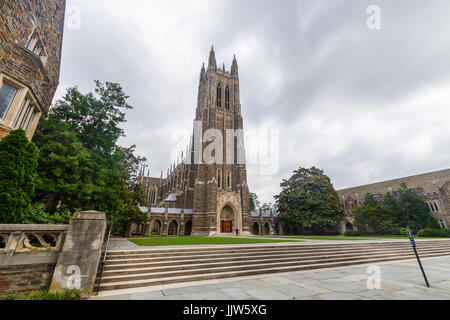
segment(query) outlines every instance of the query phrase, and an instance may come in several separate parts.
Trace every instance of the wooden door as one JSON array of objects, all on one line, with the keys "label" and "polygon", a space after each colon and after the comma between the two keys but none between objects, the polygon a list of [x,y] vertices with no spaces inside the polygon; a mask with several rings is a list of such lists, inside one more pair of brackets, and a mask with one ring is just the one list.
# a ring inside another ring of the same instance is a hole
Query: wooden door
[{"label": "wooden door", "polygon": [[232,233],[232,222],[231,220],[227,220],[225,223],[225,233]]}]

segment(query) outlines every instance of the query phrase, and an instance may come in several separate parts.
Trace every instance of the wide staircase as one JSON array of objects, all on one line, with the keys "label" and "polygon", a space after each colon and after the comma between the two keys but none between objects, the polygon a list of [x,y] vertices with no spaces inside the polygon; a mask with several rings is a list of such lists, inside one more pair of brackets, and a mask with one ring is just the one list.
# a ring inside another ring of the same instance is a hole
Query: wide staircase
[{"label": "wide staircase", "polygon": [[[269,274],[358,265],[412,259],[416,258],[411,245],[408,241],[386,242],[371,243],[311,244],[300,243],[296,244],[228,246],[224,247],[160,249],[116,251],[108,252],[101,279],[100,291],[106,291],[196,281],[255,275]],[[417,249],[421,258],[436,257],[450,255],[450,240],[428,241],[417,241]]]}]

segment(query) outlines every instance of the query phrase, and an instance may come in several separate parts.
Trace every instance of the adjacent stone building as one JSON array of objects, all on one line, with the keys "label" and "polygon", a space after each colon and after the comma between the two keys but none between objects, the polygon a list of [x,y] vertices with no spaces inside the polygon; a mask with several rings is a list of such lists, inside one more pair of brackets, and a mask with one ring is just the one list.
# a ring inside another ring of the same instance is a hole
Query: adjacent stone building
[{"label": "adjacent stone building", "polygon": [[42,114],[48,111],[59,82],[59,78],[65,9],[65,0],[0,0],[0,139],[4,138],[11,130],[21,127],[26,131],[27,136],[31,139]]},{"label": "adjacent stone building", "polygon": [[[243,121],[240,100],[238,66],[236,58],[233,59],[230,71],[217,67],[214,49],[212,47],[207,68],[203,65],[201,69],[197,105],[194,122],[194,128],[190,144],[180,161],[170,167],[165,178],[157,178],[145,177],[141,171],[140,180],[151,204],[150,208],[142,208],[149,211],[150,221],[142,232],[146,234],[154,233],[162,235],[191,235],[233,234],[238,230],[239,234],[250,234],[250,219],[249,194],[244,152],[243,139],[239,139],[239,135],[243,128]],[[219,140],[223,138],[223,148],[214,149],[210,154],[223,160],[208,161],[201,157],[206,149]],[[232,157],[228,158],[227,147],[231,144]],[[222,137],[210,136],[211,129]]]},{"label": "adjacent stone building", "polygon": [[353,229],[351,214],[352,210],[363,204],[366,193],[372,194],[377,201],[381,200],[383,195],[390,192],[394,197],[398,197],[398,191],[401,183],[405,182],[409,188],[422,197],[427,203],[431,213],[443,228],[450,228],[450,169],[443,170],[396,179],[362,186],[345,189],[337,191],[342,205],[345,210],[346,216],[339,226],[339,231],[342,233],[349,229]]}]

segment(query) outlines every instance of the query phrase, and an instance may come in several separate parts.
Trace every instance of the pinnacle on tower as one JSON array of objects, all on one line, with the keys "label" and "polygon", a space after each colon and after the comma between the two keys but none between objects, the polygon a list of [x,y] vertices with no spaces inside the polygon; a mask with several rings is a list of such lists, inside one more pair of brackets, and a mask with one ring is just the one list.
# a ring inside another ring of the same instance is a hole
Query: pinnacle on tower
[{"label": "pinnacle on tower", "polygon": [[202,65],[200,77],[203,78],[204,78],[204,77],[206,74],[204,62]]},{"label": "pinnacle on tower", "polygon": [[238,75],[238,66],[237,61],[235,55],[234,56],[231,69],[231,74],[234,75]]},{"label": "pinnacle on tower", "polygon": [[216,61],[215,54],[213,46],[212,45],[209,57],[208,69],[212,69],[217,70],[217,66]]}]

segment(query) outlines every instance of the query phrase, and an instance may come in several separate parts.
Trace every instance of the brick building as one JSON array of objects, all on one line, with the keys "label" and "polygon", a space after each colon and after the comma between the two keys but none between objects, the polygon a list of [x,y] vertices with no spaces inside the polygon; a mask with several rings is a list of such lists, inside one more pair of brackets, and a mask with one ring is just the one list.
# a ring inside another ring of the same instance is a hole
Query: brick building
[{"label": "brick building", "polygon": [[27,136],[31,139],[42,114],[48,111],[59,82],[59,77],[64,24],[65,0],[0,0],[0,139],[4,138],[11,130],[21,127],[27,132]]},{"label": "brick building", "polygon": [[398,191],[401,183],[405,182],[409,188],[422,197],[428,205],[430,212],[436,219],[443,228],[450,228],[450,169],[443,170],[386,181],[340,190],[337,191],[342,205],[345,210],[346,217],[339,225],[339,231],[342,233],[349,229],[353,229],[351,214],[352,210],[363,204],[366,194],[369,193],[373,195],[376,200],[381,200],[383,195],[390,192],[394,197],[398,197]]},{"label": "brick building", "polygon": [[[214,49],[212,47],[207,68],[203,65],[201,69],[196,112],[190,146],[183,153],[179,162],[170,167],[165,178],[152,178],[140,173],[140,182],[148,195],[151,206],[142,210],[149,212],[150,221],[144,229],[141,225],[135,232],[142,232],[147,235],[153,232],[162,235],[191,235],[234,234],[237,228],[240,234],[250,234],[250,219],[249,196],[245,159],[242,159],[243,141],[238,139],[239,131],[244,128],[240,102],[238,66],[234,57],[230,71],[217,67]],[[223,160],[210,162],[199,158],[213,141],[217,141],[217,137],[209,137],[208,133],[212,129],[221,134],[224,147],[232,143],[233,159],[228,161],[226,148],[216,149],[211,153]],[[231,130],[233,136],[227,136]]]}]

